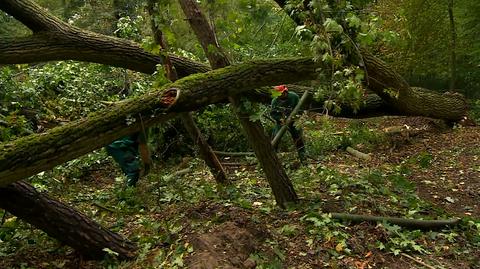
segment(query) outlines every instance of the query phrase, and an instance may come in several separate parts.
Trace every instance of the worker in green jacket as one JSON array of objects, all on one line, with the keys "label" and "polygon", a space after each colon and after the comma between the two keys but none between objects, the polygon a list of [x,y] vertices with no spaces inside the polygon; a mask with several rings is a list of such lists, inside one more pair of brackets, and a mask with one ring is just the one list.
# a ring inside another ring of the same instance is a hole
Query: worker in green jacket
[{"label": "worker in green jacket", "polygon": [[[280,86],[275,86],[274,90],[280,93],[280,95],[272,100],[271,107],[271,116],[276,122],[272,132],[272,138],[274,138],[284,124],[286,120],[293,110],[299,101],[299,96],[294,92],[290,92],[285,85],[278,85]],[[288,130],[291,135],[298,152],[299,158],[302,162],[305,161],[305,146],[304,141],[302,135],[302,130],[298,128],[294,125],[294,121],[293,120],[288,126]]]},{"label": "worker in green jacket", "polygon": [[143,174],[147,174],[151,165],[151,161],[149,151],[146,142],[145,134],[136,133],[121,138],[106,146],[107,153],[119,164],[122,171],[126,176],[127,180],[127,186],[134,187],[140,178],[142,168],[140,161],[143,161],[143,165],[144,169]]}]

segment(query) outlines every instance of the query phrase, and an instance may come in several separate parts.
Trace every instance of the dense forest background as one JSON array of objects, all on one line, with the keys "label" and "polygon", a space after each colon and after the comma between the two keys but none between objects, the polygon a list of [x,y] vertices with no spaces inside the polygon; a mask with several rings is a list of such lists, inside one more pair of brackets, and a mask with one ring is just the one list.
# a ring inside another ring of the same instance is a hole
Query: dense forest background
[{"label": "dense forest background", "polygon": [[[278,208],[255,155],[220,157],[232,185],[216,184],[208,167],[199,156],[199,150],[179,118],[145,129],[154,165],[150,174],[141,179],[138,188],[125,188],[123,174],[102,148],[26,179],[37,190],[65,203],[137,245],[136,256],[121,262],[116,251],[106,248],[102,261],[88,261],[79,253],[4,210],[0,209],[0,267],[11,268],[370,268],[480,268],[480,195],[480,129],[471,126],[480,120],[480,2],[469,0],[375,0],[331,1],[206,0],[197,2],[216,34],[218,44],[232,65],[258,60],[308,57],[332,67],[331,72],[321,73],[315,80],[292,85],[292,89],[309,89],[317,106],[310,105],[298,116],[297,123],[303,128],[309,161],[302,166],[298,162],[288,133],[281,142],[279,158],[299,196],[299,202],[284,209]],[[20,138],[47,132],[134,98],[141,98],[154,90],[169,85],[171,78],[160,64],[152,75],[113,66],[69,60],[11,64],[0,60],[0,140],[3,150]],[[64,0],[35,0],[37,4],[59,19],[78,28],[135,42],[148,53],[164,56],[168,53],[207,64],[210,60],[177,1],[157,0],[126,1]],[[455,92],[465,96],[469,107],[463,122],[404,115],[396,111],[364,113],[371,90],[364,86],[365,67],[350,65],[347,59],[360,55],[359,48],[367,48],[397,72],[412,86],[430,89],[443,96]],[[233,102],[207,105],[192,113],[196,123],[211,148],[223,152],[252,152],[252,147],[236,114],[232,112]],[[437,229],[406,228],[389,222],[345,221],[330,214],[335,212],[419,219],[461,219],[459,223]],[[34,32],[11,15],[0,10],[0,50]],[[242,101],[241,109],[251,121],[261,123],[268,134],[273,126],[269,113],[269,101],[257,102],[251,98]],[[368,153],[367,160],[349,155],[347,147]],[[160,31],[168,48],[162,47],[155,38],[156,31]],[[271,87],[261,87],[257,92],[269,95]]]}]

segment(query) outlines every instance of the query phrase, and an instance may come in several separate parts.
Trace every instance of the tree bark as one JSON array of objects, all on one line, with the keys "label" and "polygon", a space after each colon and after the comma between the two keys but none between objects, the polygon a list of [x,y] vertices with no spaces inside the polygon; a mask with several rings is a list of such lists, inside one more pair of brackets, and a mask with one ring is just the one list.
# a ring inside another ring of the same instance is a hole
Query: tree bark
[{"label": "tree bark", "polygon": [[[232,105],[234,110],[261,165],[274,195],[277,205],[283,208],[286,204],[296,202],[298,198],[292,184],[287,175],[276,154],[268,136],[265,134],[264,129],[260,122],[254,122],[250,121],[250,115],[241,110],[241,101],[239,95],[230,95],[229,100]],[[179,0],[182,9],[201,44],[213,69],[222,68],[231,64],[225,53],[218,43],[215,32],[200,9],[197,3],[191,0]]]},{"label": "tree bark", "polygon": [[107,253],[104,249],[107,248],[117,253],[119,259],[130,259],[136,256],[136,249],[135,245],[116,234],[104,228],[86,216],[67,205],[59,201],[52,199],[45,195],[36,191],[31,185],[20,181],[9,185],[0,189],[0,207],[25,221],[42,230],[50,236],[80,252],[85,257],[91,259],[103,259]]},{"label": "tree bark", "polygon": [[[207,142],[200,130],[196,124],[191,112],[185,112],[180,114],[180,117],[184,126],[195,144],[199,149],[200,155],[208,166],[217,183],[223,184],[228,183],[228,181],[225,170],[211,147]],[[148,11],[151,19],[150,22],[152,31],[154,35],[154,39],[157,44],[161,46],[162,50],[166,53],[168,50],[168,46],[165,40],[162,32],[155,23],[154,17],[156,13],[155,10],[155,0],[149,0],[147,6]],[[178,80],[178,76],[168,54],[165,58],[165,62],[164,66],[167,78],[172,82]]]},{"label": "tree bark", "polygon": [[126,100],[117,105],[95,113],[84,119],[78,120],[66,125],[54,128],[45,133],[26,136],[11,142],[0,144],[0,187],[51,168],[99,148],[120,137],[142,130],[142,124],[146,127],[172,119],[180,112],[192,111],[213,103],[217,103],[233,95],[239,94],[256,88],[271,85],[276,82],[289,83],[315,78],[315,69],[319,67],[309,58],[265,61],[256,61],[249,63],[235,65],[182,79],[138,97]]},{"label": "tree bark", "polygon": [[466,115],[467,107],[467,102],[463,95],[449,92],[442,94],[419,87],[410,87],[406,81],[397,73],[383,62],[374,56],[365,49],[361,49],[362,57],[368,73],[368,88],[372,90],[377,94],[389,105],[393,107],[396,111],[400,111],[404,115],[419,115],[453,121],[458,121]]}]

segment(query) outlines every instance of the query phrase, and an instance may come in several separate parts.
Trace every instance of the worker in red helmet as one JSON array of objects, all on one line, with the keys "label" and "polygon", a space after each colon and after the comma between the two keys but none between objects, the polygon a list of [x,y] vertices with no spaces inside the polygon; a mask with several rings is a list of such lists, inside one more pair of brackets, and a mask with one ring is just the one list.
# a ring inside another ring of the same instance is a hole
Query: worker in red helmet
[{"label": "worker in red helmet", "polygon": [[[280,93],[280,95],[272,100],[271,107],[271,112],[270,114],[276,123],[273,129],[272,133],[272,137],[275,137],[299,101],[299,96],[294,92],[289,91],[286,85],[274,86],[274,90]],[[302,130],[295,126],[293,120],[288,126],[288,130],[291,135],[298,152],[299,158],[303,163],[305,160],[305,146],[304,141],[302,135]]]}]

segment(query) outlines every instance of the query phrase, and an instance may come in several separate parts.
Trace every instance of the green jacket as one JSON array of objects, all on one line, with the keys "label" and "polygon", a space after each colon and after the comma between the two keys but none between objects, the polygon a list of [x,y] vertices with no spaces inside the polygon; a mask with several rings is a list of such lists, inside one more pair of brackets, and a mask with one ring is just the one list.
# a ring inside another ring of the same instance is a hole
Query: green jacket
[{"label": "green jacket", "polygon": [[274,120],[278,122],[283,118],[287,118],[298,103],[299,101],[299,96],[294,92],[290,92],[289,90],[287,97],[287,98],[283,99],[279,97],[277,97],[272,100],[271,107],[272,109],[270,114]]}]

